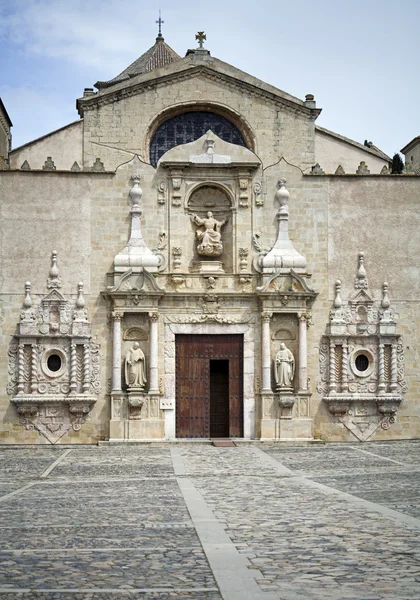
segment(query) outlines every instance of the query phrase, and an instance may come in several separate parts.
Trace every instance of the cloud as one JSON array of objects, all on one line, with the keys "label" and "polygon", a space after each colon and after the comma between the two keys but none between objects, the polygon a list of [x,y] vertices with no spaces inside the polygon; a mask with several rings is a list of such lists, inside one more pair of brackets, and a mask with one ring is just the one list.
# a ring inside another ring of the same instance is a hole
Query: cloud
[{"label": "cloud", "polygon": [[[156,10],[152,7],[148,9],[141,8],[141,3],[135,0],[121,0],[117,3],[97,0],[74,0],[70,3],[63,0],[55,0],[51,2],[44,0],[15,0],[12,6],[5,0],[0,5],[0,40],[11,45],[19,46],[21,51],[28,55],[35,55],[65,60],[85,68],[93,67],[102,71],[110,73],[126,66],[145,45],[140,42],[143,37],[150,38],[150,23]],[[130,18],[121,18],[121,15],[129,15]],[[133,28],[133,20],[139,24]],[[146,13],[150,14],[150,18],[145,19]]]},{"label": "cloud", "polygon": [[12,132],[13,140],[13,149],[31,140],[46,134],[71,122],[77,120],[78,116],[74,109],[74,101],[61,97],[59,93],[37,91],[23,87],[14,88],[9,86],[0,86],[0,95],[7,109],[14,126]]}]

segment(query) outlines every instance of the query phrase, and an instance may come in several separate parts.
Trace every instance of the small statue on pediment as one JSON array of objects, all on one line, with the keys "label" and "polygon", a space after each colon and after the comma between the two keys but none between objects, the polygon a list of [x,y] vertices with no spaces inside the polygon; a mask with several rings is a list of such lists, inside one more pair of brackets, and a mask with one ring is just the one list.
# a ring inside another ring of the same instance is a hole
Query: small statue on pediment
[{"label": "small statue on pediment", "polygon": [[221,228],[226,224],[227,219],[220,221],[215,219],[212,212],[208,211],[205,218],[201,218],[196,214],[192,214],[192,221],[198,226],[203,229],[198,230],[196,233],[197,237],[200,242],[197,248],[198,254],[206,256],[220,256],[223,252],[223,245],[221,239]]}]

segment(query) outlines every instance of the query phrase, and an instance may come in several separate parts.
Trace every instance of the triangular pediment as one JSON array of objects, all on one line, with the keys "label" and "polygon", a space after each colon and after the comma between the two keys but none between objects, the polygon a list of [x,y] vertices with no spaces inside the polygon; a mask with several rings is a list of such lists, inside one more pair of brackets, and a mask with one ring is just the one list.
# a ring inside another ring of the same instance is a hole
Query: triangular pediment
[{"label": "triangular pediment", "polygon": [[197,140],[171,148],[160,158],[159,165],[164,166],[174,166],[188,163],[192,165],[208,166],[212,165],[222,167],[225,165],[231,167],[236,165],[247,166],[251,168],[256,168],[260,165],[260,161],[255,154],[243,146],[224,141],[213,132],[209,130]]},{"label": "triangular pediment", "polygon": [[193,54],[164,66],[123,80],[117,80],[115,84],[100,90],[96,94],[78,99],[77,104],[79,115],[83,115],[84,107],[93,107],[103,103],[116,102],[127,96],[132,96],[136,93],[140,94],[152,86],[168,85],[172,82],[176,83],[180,78],[185,79],[199,77],[216,80],[224,84],[235,87],[239,90],[265,97],[275,104],[281,104],[315,118],[320,113],[320,109],[307,106],[304,101],[281,90],[218,59],[208,56],[204,58]]},{"label": "triangular pediment", "polygon": [[373,300],[368,293],[364,290],[359,290],[361,291],[356,292],[350,300],[351,304],[372,304]]},{"label": "triangular pediment", "polygon": [[63,295],[57,289],[53,289],[41,300],[44,302],[59,302],[66,301]]}]

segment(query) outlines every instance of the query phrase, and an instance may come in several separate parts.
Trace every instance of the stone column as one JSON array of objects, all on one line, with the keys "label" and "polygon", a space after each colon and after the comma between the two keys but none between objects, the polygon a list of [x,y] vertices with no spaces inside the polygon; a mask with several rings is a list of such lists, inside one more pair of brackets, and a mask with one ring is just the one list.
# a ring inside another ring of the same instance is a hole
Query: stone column
[{"label": "stone column", "polygon": [[262,338],[261,342],[262,346],[262,393],[267,392],[271,392],[271,362],[270,339],[270,320],[273,313],[265,312],[261,314],[262,328]]},{"label": "stone column", "polygon": [[112,313],[113,325],[113,360],[112,383],[112,392],[121,392],[121,362],[122,358],[121,353],[122,353],[121,342],[121,325],[122,313],[116,311]]},{"label": "stone column", "polygon": [[24,344],[19,344],[18,349],[18,372],[17,393],[19,394],[23,394],[24,392],[24,370],[25,372],[24,365]]},{"label": "stone column", "polygon": [[307,391],[307,324],[307,318],[305,314],[299,315],[299,391]]},{"label": "stone column", "polygon": [[150,324],[150,375],[149,382],[150,380],[149,391],[150,394],[159,394],[158,375],[158,326],[159,312],[149,312]]},{"label": "stone column", "polygon": [[38,376],[37,378],[38,360],[38,346],[35,342],[31,347],[31,393],[37,393],[37,382]]},{"label": "stone column", "polygon": [[391,378],[390,391],[392,392],[396,392],[397,388],[397,346],[396,344],[392,344],[391,351]]},{"label": "stone column", "polygon": [[336,392],[336,385],[335,362],[335,344],[332,342],[330,342],[330,350],[329,373],[329,390],[330,394],[335,394]]},{"label": "stone column", "polygon": [[346,342],[344,342],[342,346],[342,384],[341,391],[344,392],[348,392],[348,346]]},{"label": "stone column", "polygon": [[380,394],[384,394],[385,392],[385,377],[384,354],[384,344],[379,344],[379,366],[378,373],[379,377],[378,386],[378,393]]},{"label": "stone column", "polygon": [[70,362],[70,394],[76,394],[77,390],[77,345],[74,343],[72,343],[70,349],[71,349]]},{"label": "stone column", "polygon": [[84,394],[88,394],[90,390],[90,347],[88,342],[83,345],[83,384],[82,388]]}]

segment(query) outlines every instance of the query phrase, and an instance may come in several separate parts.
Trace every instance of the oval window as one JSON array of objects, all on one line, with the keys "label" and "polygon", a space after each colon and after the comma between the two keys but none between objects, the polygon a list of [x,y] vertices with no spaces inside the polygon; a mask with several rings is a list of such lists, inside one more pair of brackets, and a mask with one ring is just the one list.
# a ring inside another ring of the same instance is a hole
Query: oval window
[{"label": "oval window", "polygon": [[47,365],[48,369],[52,372],[58,372],[61,368],[62,364],[62,360],[60,356],[57,354],[52,354],[48,357],[47,361]]},{"label": "oval window", "polygon": [[369,361],[368,357],[364,354],[360,354],[356,357],[355,361],[355,365],[358,371],[363,372],[367,370],[369,366]]}]

